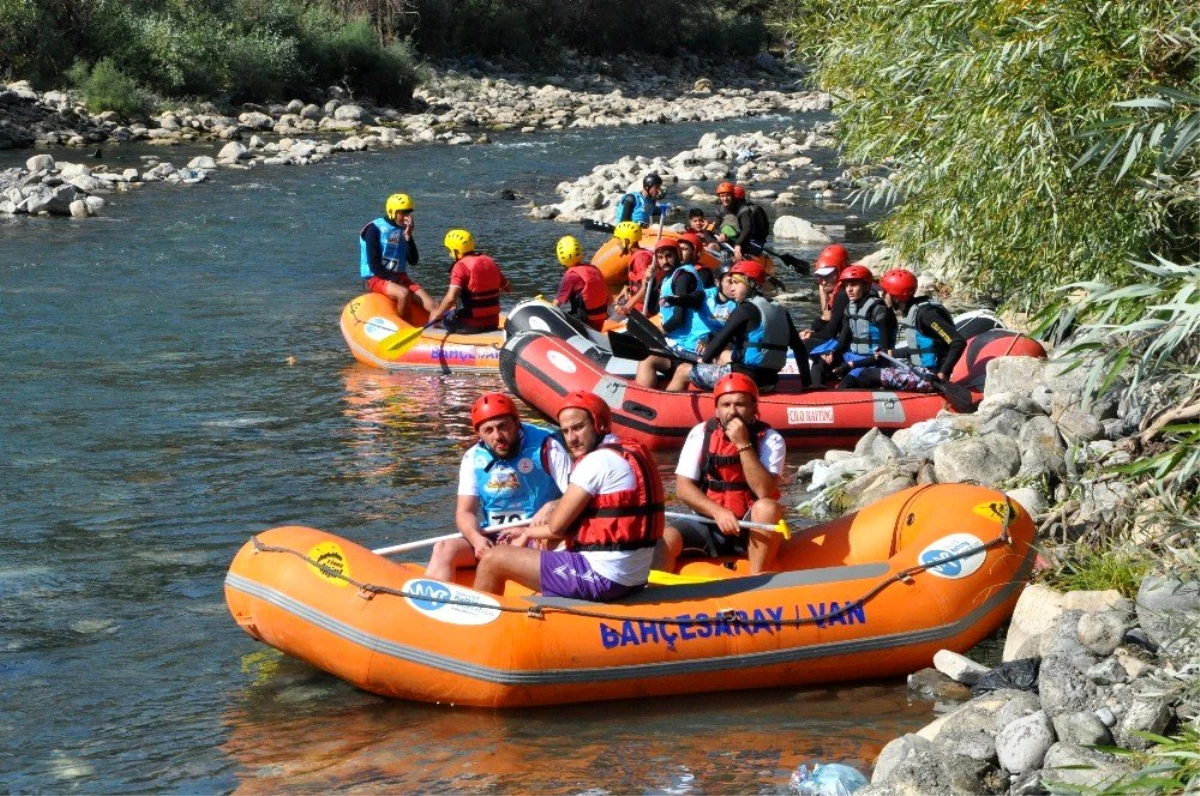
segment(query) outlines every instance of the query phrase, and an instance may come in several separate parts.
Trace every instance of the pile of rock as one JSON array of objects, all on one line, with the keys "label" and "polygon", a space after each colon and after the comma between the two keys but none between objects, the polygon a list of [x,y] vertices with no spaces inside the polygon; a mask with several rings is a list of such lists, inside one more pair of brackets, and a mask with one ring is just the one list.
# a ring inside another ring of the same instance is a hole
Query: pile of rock
[{"label": "pile of rock", "polygon": [[[587,219],[611,222],[614,207],[624,194],[641,190],[643,177],[651,173],[659,174],[667,186],[680,186],[668,200],[673,206],[668,220],[677,221],[685,219],[687,206],[715,205],[715,185],[727,179],[748,187],[748,197],[756,202],[782,209],[796,205],[800,196],[832,202],[847,191],[865,186],[871,179],[841,170],[827,154],[836,143],[832,136],[832,122],[817,122],[809,128],[794,127],[725,136],[709,133],[700,138],[696,147],[669,157],[628,156],[612,163],[596,165],[589,174],[556,186],[561,202],[531,207],[528,215],[537,219],[553,219],[572,223]],[[829,243],[831,231],[794,216],[780,214],[773,229],[775,237],[816,245]],[[801,110],[807,111],[826,110],[832,101],[827,94],[813,95]],[[754,185],[793,182],[782,190]],[[823,150],[821,158],[815,158],[816,150]]]},{"label": "pile of rock", "polygon": [[[877,758],[871,786],[856,792],[865,796],[918,793],[975,794],[981,793],[1042,794],[1049,788],[1101,788],[1133,773],[1135,766],[1130,758],[1099,751],[1097,745],[1143,751],[1152,744],[1142,733],[1162,734],[1180,722],[1195,721],[1200,713],[1196,633],[1185,632],[1200,625],[1200,584],[1152,574],[1144,580],[1135,602],[1114,591],[1061,593],[1044,586],[1029,586],[1020,598],[1007,639],[1001,666],[994,670],[944,650],[935,657],[935,666],[945,677],[981,693],[914,734],[908,734],[887,744]],[[909,684],[932,683],[928,670],[912,677]],[[1035,673],[1034,678],[1004,676],[1008,669]]]}]

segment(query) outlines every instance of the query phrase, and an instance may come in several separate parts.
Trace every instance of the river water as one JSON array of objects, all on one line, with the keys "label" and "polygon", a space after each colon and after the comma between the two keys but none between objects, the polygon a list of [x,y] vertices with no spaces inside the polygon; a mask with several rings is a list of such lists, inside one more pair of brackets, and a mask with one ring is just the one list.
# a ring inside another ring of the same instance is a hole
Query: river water
[{"label": "river water", "polygon": [[[626,154],[669,155],[694,145],[706,128],[688,125],[505,137],[486,147],[429,146],[343,156],[313,167],[222,170],[207,184],[189,187],[157,185],[112,197],[102,216],[82,222],[40,218],[0,219],[0,522],[6,546],[0,569],[0,777],[10,793],[310,793],[315,792],[782,793],[797,763],[844,761],[864,769],[886,740],[927,723],[933,706],[908,699],[902,682],[498,712],[398,703],[372,697],[257,644],[235,627],[224,606],[221,582],[234,552],[256,531],[292,522],[327,529],[372,547],[444,533],[451,525],[454,472],[468,438],[468,406],[481,391],[502,386],[497,376],[387,374],[354,363],[336,329],[340,309],[358,291],[356,233],[394,190],[416,199],[421,278],[437,296],[446,284],[442,235],[449,226],[467,226],[514,280],[517,297],[552,291],[561,272],[552,255],[556,238],[571,231],[592,251],[604,236],[549,222],[529,223],[520,204],[493,196],[503,187],[547,203],[556,184]],[[107,147],[104,162],[119,168],[155,154],[178,165],[216,146],[182,149]],[[846,209],[806,206],[798,213],[818,222],[845,223]],[[728,122],[721,133],[809,119]],[[0,168],[24,161],[30,153],[0,153]]]}]

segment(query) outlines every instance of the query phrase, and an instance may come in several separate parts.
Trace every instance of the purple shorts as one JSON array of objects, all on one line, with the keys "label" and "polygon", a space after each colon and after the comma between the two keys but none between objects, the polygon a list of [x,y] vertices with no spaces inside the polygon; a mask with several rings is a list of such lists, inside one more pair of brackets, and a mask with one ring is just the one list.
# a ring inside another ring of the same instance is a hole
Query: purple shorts
[{"label": "purple shorts", "polygon": [[557,551],[542,551],[540,563],[540,583],[542,595],[582,599],[601,602],[615,600],[641,588],[640,586],[629,586],[612,581],[594,572],[586,558],[579,552]]}]

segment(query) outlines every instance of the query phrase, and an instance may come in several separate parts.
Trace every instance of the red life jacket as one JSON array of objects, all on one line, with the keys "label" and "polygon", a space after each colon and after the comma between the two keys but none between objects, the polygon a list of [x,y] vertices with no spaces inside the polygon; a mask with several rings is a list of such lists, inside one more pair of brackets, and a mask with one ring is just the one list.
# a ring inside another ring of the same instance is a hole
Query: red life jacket
[{"label": "red life jacket", "polygon": [[634,473],[636,484],[632,489],[594,496],[590,504],[576,521],[577,530],[572,536],[571,549],[587,551],[623,551],[653,547],[662,536],[665,523],[663,483],[656,464],[646,448],[636,441],[623,440],[617,445],[610,444],[599,446],[615,451],[629,463]]},{"label": "red life jacket", "polygon": [[634,292],[641,287],[647,273],[654,264],[654,255],[646,249],[637,248],[632,254],[627,268],[629,288]]},{"label": "red life jacket", "polygon": [[505,279],[493,258],[484,254],[468,254],[459,260],[468,270],[468,282],[461,292],[461,308],[457,317],[462,320],[465,326],[482,329],[494,329],[499,327],[500,305],[499,298]]},{"label": "red life jacket", "polygon": [[[737,448],[726,436],[723,429],[715,417],[706,422],[702,450],[700,487],[710,499],[733,512],[738,518],[743,517],[757,499],[746,480]],[[756,451],[769,427],[757,418],[750,426],[751,438]],[[775,498],[778,494],[761,496]]]},{"label": "red life jacket", "polygon": [[607,315],[609,301],[607,284],[603,274],[598,267],[590,263],[585,263],[573,267],[583,282],[583,287],[580,296],[583,307],[583,316],[579,318],[597,331],[602,331]]}]

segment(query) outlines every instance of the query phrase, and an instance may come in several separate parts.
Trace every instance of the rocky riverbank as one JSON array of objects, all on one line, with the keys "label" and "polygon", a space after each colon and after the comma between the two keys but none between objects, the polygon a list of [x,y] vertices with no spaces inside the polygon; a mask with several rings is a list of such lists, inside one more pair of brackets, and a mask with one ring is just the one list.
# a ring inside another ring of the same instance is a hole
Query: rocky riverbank
[{"label": "rocky riverbank", "polygon": [[[1001,489],[1036,518],[1044,554],[1053,562],[1069,561],[1078,544],[1101,550],[1113,544],[1112,529],[1127,517],[1135,520],[1127,545],[1161,555],[1160,566],[1144,578],[1134,600],[1110,590],[1062,593],[1041,584],[1025,589],[1006,635],[1001,665],[991,668],[945,650],[935,657],[936,668],[910,677],[910,687],[921,696],[938,699],[945,714],[920,731],[889,742],[876,760],[870,785],[860,794],[1032,794],[1076,788],[1099,788],[1136,777],[1150,761],[1131,755],[1153,744],[1146,734],[1163,735],[1200,720],[1200,583],[1185,572],[1196,572],[1195,529],[1165,526],[1148,496],[1135,493],[1110,476],[1111,468],[1137,459],[1151,439],[1147,423],[1166,411],[1151,384],[1123,397],[1120,381],[1094,401],[1085,399],[1089,368],[1071,369],[1066,361],[1003,357],[988,364],[985,398],[973,415],[944,414],[889,437],[870,431],[852,452],[834,451],[801,467],[798,477],[807,484],[800,510],[819,517],[841,515],[913,484],[972,481]],[[1104,750],[1114,746],[1128,751],[1120,755]]]},{"label": "rocky riverbank", "polygon": [[114,175],[104,165],[75,162],[59,153],[0,173],[0,214],[44,213],[53,215],[94,214],[104,203],[87,200],[159,180],[189,184],[205,181],[213,169],[312,164],[337,153],[437,142],[453,145],[487,145],[490,133],[514,129],[522,133],[657,123],[716,121],[774,113],[795,113],[829,107],[829,96],[805,90],[800,75],[765,56],[751,63],[650,59],[604,61],[582,58],[569,73],[531,77],[502,71],[488,62],[454,63],[431,68],[429,80],[416,90],[411,109],[380,108],[356,99],[337,87],[327,89],[318,103],[295,99],[287,103],[220,108],[209,103],[175,107],[142,119],[123,119],[113,112],[90,115],[71,91],[36,92],[24,81],[0,88],[0,148],[67,147],[80,151],[79,161],[107,146],[136,141],[169,147],[183,143],[213,142],[213,153],[178,165],[167,162],[167,149],[161,162],[142,172],[130,168]]}]

